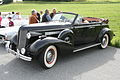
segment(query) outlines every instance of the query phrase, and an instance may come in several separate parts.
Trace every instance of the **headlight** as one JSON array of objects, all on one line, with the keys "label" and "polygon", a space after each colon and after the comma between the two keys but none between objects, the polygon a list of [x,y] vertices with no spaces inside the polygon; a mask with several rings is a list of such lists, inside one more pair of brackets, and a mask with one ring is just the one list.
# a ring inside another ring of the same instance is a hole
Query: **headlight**
[{"label": "headlight", "polygon": [[28,40],[29,39],[31,38],[31,34],[29,33],[28,32],[26,36]]},{"label": "headlight", "polygon": [[25,50],[26,52],[25,48],[22,48],[21,51],[22,54],[25,54]]}]

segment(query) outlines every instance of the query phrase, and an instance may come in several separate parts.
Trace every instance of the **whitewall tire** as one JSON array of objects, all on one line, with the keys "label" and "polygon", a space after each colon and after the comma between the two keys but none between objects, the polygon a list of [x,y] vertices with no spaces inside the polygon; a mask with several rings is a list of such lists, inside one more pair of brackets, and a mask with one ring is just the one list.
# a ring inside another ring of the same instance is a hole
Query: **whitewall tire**
[{"label": "whitewall tire", "polygon": [[56,62],[57,58],[57,48],[53,45],[51,45],[47,47],[43,52],[44,53],[41,53],[39,61],[41,62],[41,66],[44,68],[47,68],[48,69],[54,66]]},{"label": "whitewall tire", "polygon": [[104,49],[108,47],[109,42],[109,38],[108,34],[104,34],[104,36],[102,38],[100,48]]}]

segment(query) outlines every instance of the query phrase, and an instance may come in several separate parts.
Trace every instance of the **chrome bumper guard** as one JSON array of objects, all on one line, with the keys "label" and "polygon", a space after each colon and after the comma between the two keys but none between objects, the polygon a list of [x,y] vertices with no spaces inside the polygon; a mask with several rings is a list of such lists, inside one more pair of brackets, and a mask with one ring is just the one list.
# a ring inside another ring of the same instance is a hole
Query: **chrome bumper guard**
[{"label": "chrome bumper guard", "polygon": [[6,45],[6,50],[7,48],[8,53],[10,53],[16,56],[16,57],[26,61],[32,61],[32,58],[27,56],[25,56],[21,54],[18,52],[16,52],[8,47],[10,43],[9,41]]},{"label": "chrome bumper guard", "polygon": [[4,38],[1,38],[0,40],[0,44],[5,42]]}]

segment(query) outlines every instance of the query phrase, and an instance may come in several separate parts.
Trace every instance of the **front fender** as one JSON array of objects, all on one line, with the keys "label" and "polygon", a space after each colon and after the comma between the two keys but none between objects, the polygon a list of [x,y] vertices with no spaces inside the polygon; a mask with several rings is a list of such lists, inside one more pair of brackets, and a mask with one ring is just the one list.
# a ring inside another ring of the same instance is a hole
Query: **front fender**
[{"label": "front fender", "polygon": [[98,37],[100,43],[102,36],[103,38],[103,35],[107,33],[109,36],[109,37],[111,41],[114,35],[115,37],[115,35],[111,29],[107,28],[103,28],[100,33]]},{"label": "front fender", "polygon": [[72,47],[72,45],[71,44],[59,39],[51,37],[48,37],[42,40],[39,39],[34,42],[30,47],[30,51],[32,55],[37,55],[40,53],[37,53],[43,51],[46,47],[50,45],[55,45],[58,49],[59,47],[59,50],[63,48],[67,48],[71,49]]}]

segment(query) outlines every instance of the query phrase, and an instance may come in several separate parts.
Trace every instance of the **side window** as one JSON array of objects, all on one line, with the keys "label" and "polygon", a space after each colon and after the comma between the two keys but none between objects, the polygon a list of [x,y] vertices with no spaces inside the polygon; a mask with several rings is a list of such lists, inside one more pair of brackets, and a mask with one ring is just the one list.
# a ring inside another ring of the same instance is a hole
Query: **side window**
[{"label": "side window", "polygon": [[77,25],[78,25],[82,23],[82,17],[80,16],[78,16],[74,24]]}]

